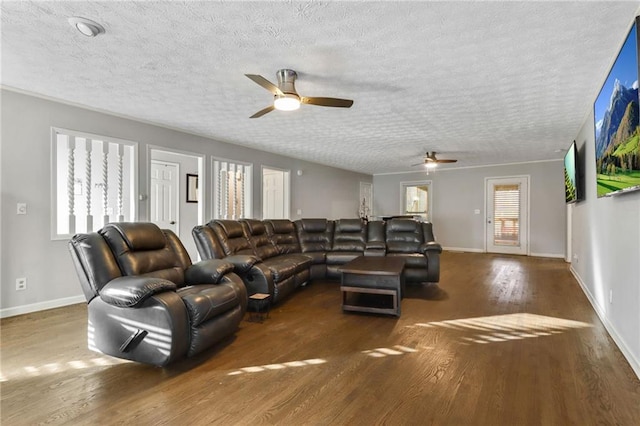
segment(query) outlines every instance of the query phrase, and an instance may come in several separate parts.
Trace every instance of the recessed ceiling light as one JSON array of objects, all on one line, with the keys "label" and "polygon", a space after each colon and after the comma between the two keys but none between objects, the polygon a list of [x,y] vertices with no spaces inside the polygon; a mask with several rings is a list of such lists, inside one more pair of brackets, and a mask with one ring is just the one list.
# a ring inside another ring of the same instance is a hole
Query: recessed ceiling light
[{"label": "recessed ceiling light", "polygon": [[94,37],[100,34],[105,33],[104,27],[96,22],[85,18],[79,17],[68,17],[68,22],[81,33],[88,37]]}]

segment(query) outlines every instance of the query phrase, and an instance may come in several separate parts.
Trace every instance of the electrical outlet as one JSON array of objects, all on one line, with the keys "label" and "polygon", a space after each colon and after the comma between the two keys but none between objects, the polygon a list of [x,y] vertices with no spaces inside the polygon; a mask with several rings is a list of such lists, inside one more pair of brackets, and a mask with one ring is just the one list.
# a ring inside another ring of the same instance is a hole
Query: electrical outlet
[{"label": "electrical outlet", "polygon": [[16,291],[20,291],[28,289],[27,288],[27,281],[26,277],[16,278]]},{"label": "electrical outlet", "polygon": [[613,296],[613,291],[611,288],[609,291],[609,303],[612,304]]},{"label": "electrical outlet", "polygon": [[573,255],[573,259],[575,263],[578,263],[579,261],[579,257],[577,253],[574,253]]},{"label": "electrical outlet", "polygon": [[301,209],[297,209],[297,215],[301,215],[302,214],[302,210]]}]

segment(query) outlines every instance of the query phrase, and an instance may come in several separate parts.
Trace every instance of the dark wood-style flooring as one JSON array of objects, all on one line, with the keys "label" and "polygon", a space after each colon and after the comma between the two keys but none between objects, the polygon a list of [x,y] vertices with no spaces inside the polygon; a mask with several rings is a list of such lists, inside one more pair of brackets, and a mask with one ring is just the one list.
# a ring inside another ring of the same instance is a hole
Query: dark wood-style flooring
[{"label": "dark wood-style flooring", "polygon": [[562,260],[465,253],[443,253],[441,284],[409,287],[402,303],[402,317],[341,313],[339,282],[314,282],[275,307],[264,324],[244,321],[235,337],[196,358],[162,369],[110,358],[86,350],[86,305],[77,305],[2,320],[1,421],[3,425],[64,424],[170,424],[395,425],[640,425],[640,382],[608,334]]}]

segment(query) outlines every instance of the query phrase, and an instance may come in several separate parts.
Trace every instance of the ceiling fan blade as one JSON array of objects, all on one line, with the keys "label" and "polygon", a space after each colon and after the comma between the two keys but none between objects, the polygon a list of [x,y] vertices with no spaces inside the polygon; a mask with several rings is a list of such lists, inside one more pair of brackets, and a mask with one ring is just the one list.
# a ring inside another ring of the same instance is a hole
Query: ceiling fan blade
[{"label": "ceiling fan blade", "polygon": [[411,167],[412,167],[424,165],[427,163],[423,162],[420,162],[422,163],[412,164]]},{"label": "ceiling fan blade", "polygon": [[269,91],[275,95],[282,95],[283,93],[278,87],[263,77],[259,75],[251,74],[245,74],[246,78],[247,77],[256,83]]},{"label": "ceiling fan blade", "polygon": [[350,108],[353,104],[353,100],[333,98],[323,97],[301,97],[301,102],[305,104],[309,104],[313,105],[329,107],[335,107]]},{"label": "ceiling fan blade", "polygon": [[276,108],[272,105],[269,106],[259,111],[250,117],[251,118],[258,118],[274,110]]},{"label": "ceiling fan blade", "polygon": [[438,159],[434,161],[438,163],[454,163],[458,161],[459,160],[453,159]]}]

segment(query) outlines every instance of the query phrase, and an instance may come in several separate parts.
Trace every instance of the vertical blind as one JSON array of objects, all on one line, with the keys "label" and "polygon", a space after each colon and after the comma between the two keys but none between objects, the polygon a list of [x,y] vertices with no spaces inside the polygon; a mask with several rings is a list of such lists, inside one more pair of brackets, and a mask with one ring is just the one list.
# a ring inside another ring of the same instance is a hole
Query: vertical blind
[{"label": "vertical blind", "polygon": [[505,185],[494,185],[494,243],[497,245],[505,245],[516,246],[520,244],[520,185],[516,184],[509,184]]}]

